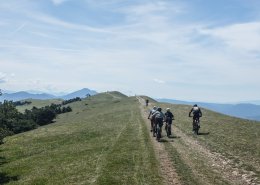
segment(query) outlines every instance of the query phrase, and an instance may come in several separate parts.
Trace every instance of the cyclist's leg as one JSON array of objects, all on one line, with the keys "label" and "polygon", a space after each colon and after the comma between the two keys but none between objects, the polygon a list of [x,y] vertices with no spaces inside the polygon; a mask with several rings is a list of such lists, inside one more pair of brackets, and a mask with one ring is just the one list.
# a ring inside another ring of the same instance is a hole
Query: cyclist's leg
[{"label": "cyclist's leg", "polygon": [[151,117],[151,133],[153,130],[153,119]]},{"label": "cyclist's leg", "polygon": [[170,124],[169,123],[168,128],[169,135],[172,135],[171,128],[172,124]]},{"label": "cyclist's leg", "polygon": [[195,130],[196,122],[196,118],[197,117],[193,116],[193,132]]},{"label": "cyclist's leg", "polygon": [[155,138],[156,134],[156,120],[154,118],[153,123],[153,135]]}]

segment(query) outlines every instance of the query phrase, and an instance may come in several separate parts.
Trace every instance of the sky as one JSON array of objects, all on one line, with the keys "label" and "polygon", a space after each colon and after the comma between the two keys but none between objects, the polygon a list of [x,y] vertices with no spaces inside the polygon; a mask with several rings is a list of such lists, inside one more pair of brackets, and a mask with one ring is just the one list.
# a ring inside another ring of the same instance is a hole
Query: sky
[{"label": "sky", "polygon": [[216,1],[202,0],[36,0],[0,0],[0,88],[4,90],[18,91],[23,90],[33,90],[51,93],[70,92],[84,88],[89,88],[100,92],[116,90],[129,95],[142,94],[157,98],[169,98],[173,99],[224,103],[249,100],[260,100],[260,0],[220,0]]}]

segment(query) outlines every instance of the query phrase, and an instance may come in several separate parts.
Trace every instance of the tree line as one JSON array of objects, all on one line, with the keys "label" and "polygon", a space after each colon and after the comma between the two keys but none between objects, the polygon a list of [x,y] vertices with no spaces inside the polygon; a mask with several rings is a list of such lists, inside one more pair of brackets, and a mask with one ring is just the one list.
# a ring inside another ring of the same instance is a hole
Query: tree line
[{"label": "tree line", "polygon": [[68,100],[64,100],[62,103],[62,105],[65,105],[73,102],[80,101],[81,101],[81,98],[79,97],[75,97],[77,98],[73,98]]},{"label": "tree line", "polygon": [[32,103],[31,101],[16,101],[12,103],[16,106],[28,105]]},{"label": "tree line", "polygon": [[54,118],[56,118],[57,114],[61,114],[67,112],[71,112],[72,108],[69,106],[65,107],[61,104],[51,104],[51,105],[40,108],[34,107],[30,110],[26,109],[24,113],[19,112],[16,108],[14,102],[5,100],[2,104],[0,101],[0,142],[2,143],[4,137],[15,134],[35,129],[40,126],[45,125],[52,123]]}]

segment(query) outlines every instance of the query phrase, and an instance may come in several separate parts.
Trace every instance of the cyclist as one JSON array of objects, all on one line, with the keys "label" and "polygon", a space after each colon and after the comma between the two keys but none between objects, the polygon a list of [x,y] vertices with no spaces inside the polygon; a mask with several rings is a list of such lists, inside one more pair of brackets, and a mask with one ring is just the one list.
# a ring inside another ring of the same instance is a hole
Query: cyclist
[{"label": "cyclist", "polygon": [[[194,104],[194,105],[189,113],[189,117],[192,117],[191,114],[192,113],[193,113],[193,132],[195,130],[196,124],[196,120],[197,118],[199,124],[199,118],[202,117],[202,113],[200,108],[199,108],[197,104]],[[200,128],[200,125],[197,126]]]},{"label": "cyclist", "polygon": [[160,140],[161,136],[161,129],[163,125],[163,121],[165,120],[165,115],[163,113],[161,108],[159,107],[155,113],[153,114],[152,118],[155,119],[155,123],[157,134],[156,134],[158,142]]},{"label": "cyclist", "polygon": [[166,110],[165,117],[165,121],[166,123],[165,128],[168,138],[171,134],[171,129],[172,121],[174,118],[174,116],[170,110],[170,108],[168,108]]},{"label": "cyclist", "polygon": [[[156,120],[152,119],[152,117],[151,116],[156,112],[157,108],[155,105],[152,110],[151,108],[148,118],[149,119],[150,119],[151,123],[151,132],[153,131],[154,125],[154,121]],[[150,117],[151,117],[151,118],[150,118]]]},{"label": "cyclist", "polygon": [[146,99],[145,101],[146,105],[147,107],[149,103],[149,99]]}]

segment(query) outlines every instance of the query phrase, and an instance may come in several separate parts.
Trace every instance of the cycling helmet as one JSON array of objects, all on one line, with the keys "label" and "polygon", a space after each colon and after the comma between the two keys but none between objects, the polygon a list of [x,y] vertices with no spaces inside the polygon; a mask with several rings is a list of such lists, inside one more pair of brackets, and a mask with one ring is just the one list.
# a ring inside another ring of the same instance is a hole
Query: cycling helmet
[{"label": "cycling helmet", "polygon": [[193,107],[197,107],[197,103],[196,105],[195,103]]},{"label": "cycling helmet", "polygon": [[162,110],[159,106],[157,110],[160,111]]},{"label": "cycling helmet", "polygon": [[170,108],[166,108],[166,111],[169,112],[170,110]]},{"label": "cycling helmet", "polygon": [[155,110],[158,108],[155,106],[152,108]]}]

